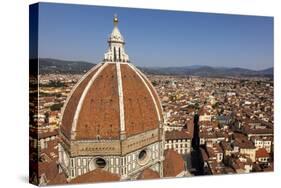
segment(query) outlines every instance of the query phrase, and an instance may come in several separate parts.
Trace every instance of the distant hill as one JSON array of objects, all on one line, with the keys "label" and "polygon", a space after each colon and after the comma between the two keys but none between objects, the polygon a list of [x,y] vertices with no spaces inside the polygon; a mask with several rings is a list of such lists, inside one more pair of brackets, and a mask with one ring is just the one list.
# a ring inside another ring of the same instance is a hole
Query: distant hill
[{"label": "distant hill", "polygon": [[273,75],[274,73],[274,72],[273,68],[267,68],[269,69],[265,69],[259,72],[263,73],[261,74],[269,75]]},{"label": "distant hill", "polygon": [[39,61],[39,70],[40,74],[51,73],[73,73],[71,74],[78,73],[76,74],[84,73],[91,69],[95,64],[89,62],[79,61],[70,61],[62,60],[47,58],[40,58]]},{"label": "distant hill", "polygon": [[161,68],[157,67],[153,68],[147,68],[145,67],[141,68],[144,72],[152,74],[176,75],[183,75],[204,76],[213,77],[238,76],[261,76],[272,77],[273,75],[273,68],[271,68],[263,70],[259,70],[259,71],[241,68],[236,67],[232,68],[222,67],[217,67],[203,66],[198,65],[194,66],[174,67],[169,67]]},{"label": "distant hill", "polygon": [[[270,68],[258,71],[236,67],[231,68],[223,67],[214,67],[203,65],[190,65],[192,66],[174,67],[138,67],[144,72],[150,74],[173,75],[182,75],[205,76],[212,77],[239,76],[260,76],[273,77],[273,68]],[[39,63],[39,71],[41,74],[48,73],[84,73],[91,69],[95,64],[89,62],[81,61],[69,61],[47,58],[40,58]]]}]

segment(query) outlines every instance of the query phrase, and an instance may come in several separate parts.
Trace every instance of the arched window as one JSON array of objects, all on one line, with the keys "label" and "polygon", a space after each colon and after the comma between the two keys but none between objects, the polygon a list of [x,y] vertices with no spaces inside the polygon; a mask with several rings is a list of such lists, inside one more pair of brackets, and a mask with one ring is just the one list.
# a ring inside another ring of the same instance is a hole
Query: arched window
[{"label": "arched window", "polygon": [[121,51],[119,47],[119,61],[121,61]]},{"label": "arched window", "polygon": [[114,61],[116,61],[116,48],[114,46]]}]

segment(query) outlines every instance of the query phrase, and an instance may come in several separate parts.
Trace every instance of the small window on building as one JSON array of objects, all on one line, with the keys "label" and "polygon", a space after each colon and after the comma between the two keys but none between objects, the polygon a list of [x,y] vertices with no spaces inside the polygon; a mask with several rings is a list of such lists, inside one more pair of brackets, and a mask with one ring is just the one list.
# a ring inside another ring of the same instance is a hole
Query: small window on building
[{"label": "small window on building", "polygon": [[74,167],[74,159],[71,159],[71,167]]}]

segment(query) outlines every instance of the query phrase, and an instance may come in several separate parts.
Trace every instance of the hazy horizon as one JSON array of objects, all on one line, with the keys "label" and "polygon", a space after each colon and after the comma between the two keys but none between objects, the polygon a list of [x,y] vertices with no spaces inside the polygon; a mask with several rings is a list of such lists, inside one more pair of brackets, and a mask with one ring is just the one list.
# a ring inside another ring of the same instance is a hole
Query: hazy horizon
[{"label": "hazy horizon", "polygon": [[[170,65],[168,66],[141,66],[139,67],[146,68],[169,68],[173,67],[173,68],[190,67],[196,66],[201,67],[202,67],[206,66],[204,67],[221,68],[238,68],[247,69],[255,71],[259,71],[268,69],[273,68],[275,67],[273,66],[261,69],[255,69],[239,67],[234,67],[220,66],[204,65],[184,65],[180,66],[174,65],[175,66]],[[57,58],[43,57],[38,58],[41,59],[52,59],[62,61],[79,62],[84,62],[86,63],[97,64],[102,62],[97,62],[97,63],[84,60],[75,60],[61,59]],[[133,62],[129,62],[133,64],[135,63]],[[140,65],[135,65],[138,66]]]},{"label": "hazy horizon", "polygon": [[131,62],[137,66],[146,67],[178,67],[204,65],[202,66],[235,68],[236,67],[254,70],[262,70],[273,67],[273,17],[235,15],[191,12],[125,8],[93,6],[91,5],[82,5],[50,3],[40,3],[39,8],[39,57],[75,61],[84,61],[92,63],[99,63],[103,58],[107,48],[107,39],[113,28],[112,18],[115,13],[119,16],[119,28],[126,42],[125,49],[130,58]]}]

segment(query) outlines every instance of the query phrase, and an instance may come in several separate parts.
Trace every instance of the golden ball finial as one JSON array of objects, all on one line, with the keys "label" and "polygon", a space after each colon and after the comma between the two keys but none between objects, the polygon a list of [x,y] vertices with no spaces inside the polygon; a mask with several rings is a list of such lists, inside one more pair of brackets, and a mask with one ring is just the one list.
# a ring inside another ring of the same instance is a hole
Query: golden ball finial
[{"label": "golden ball finial", "polygon": [[113,21],[115,26],[117,26],[118,22],[118,19],[117,14],[114,14],[114,18]]}]

